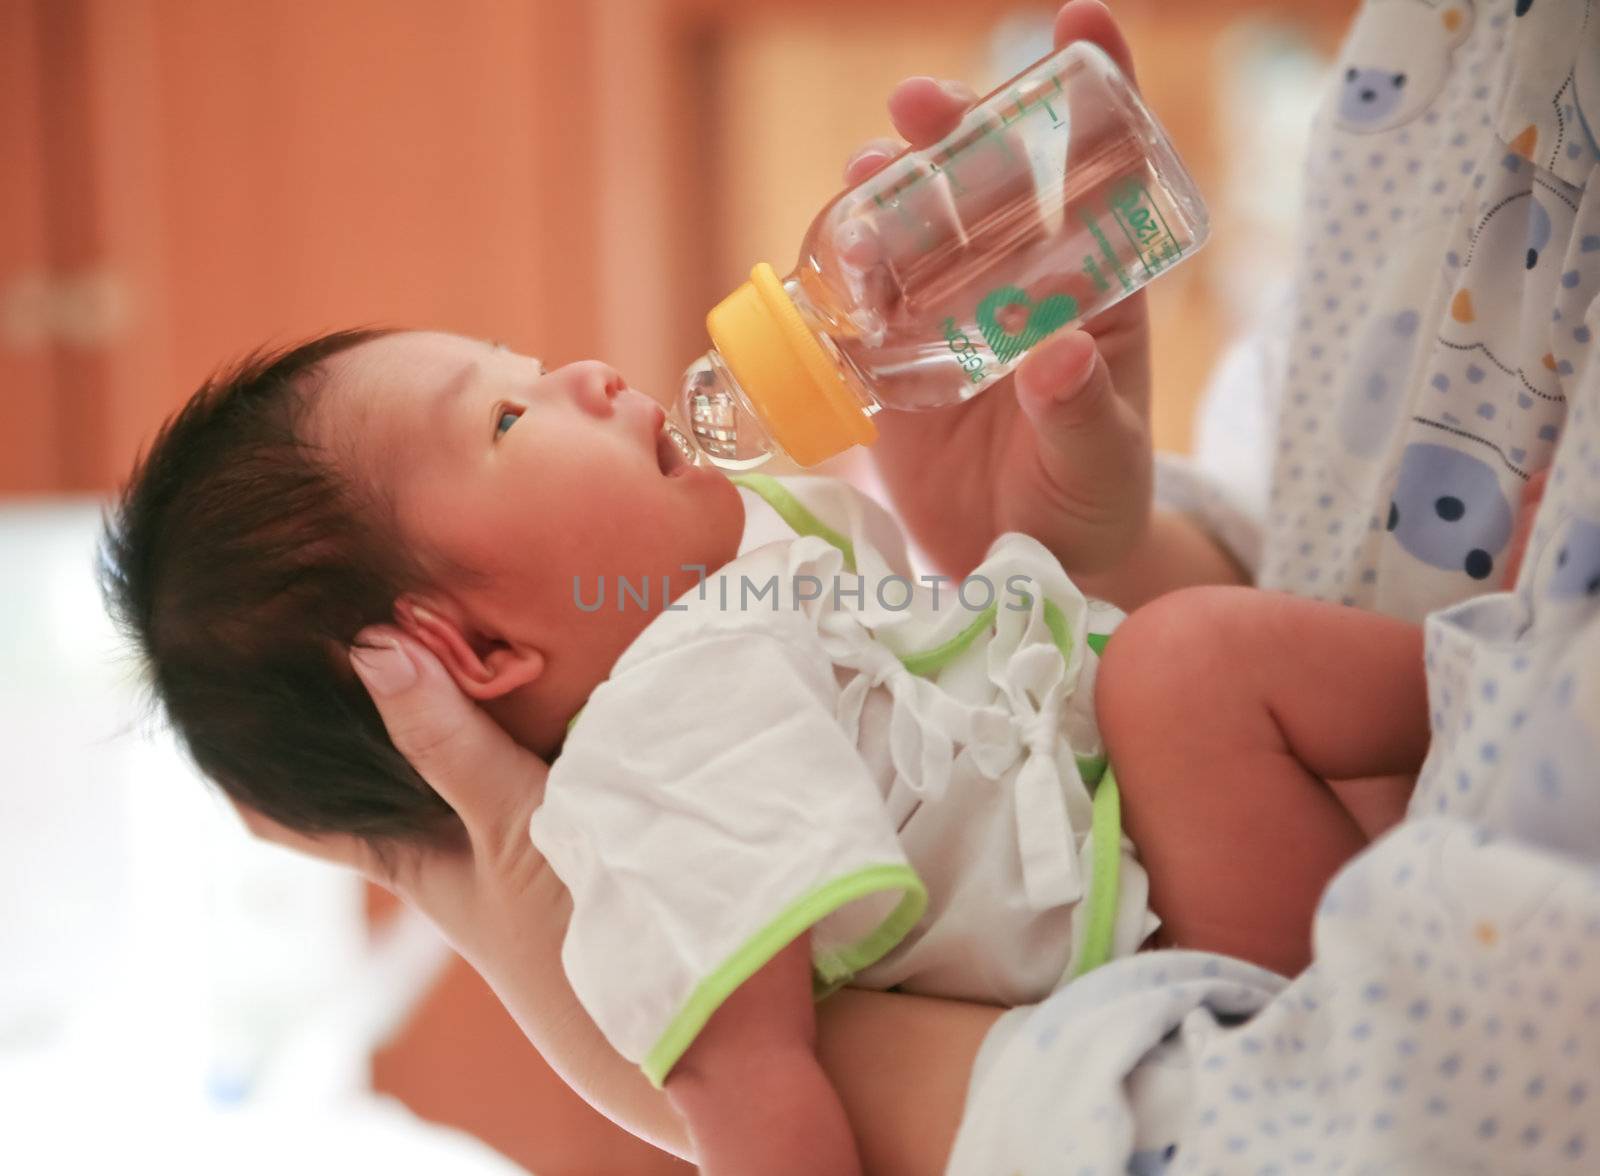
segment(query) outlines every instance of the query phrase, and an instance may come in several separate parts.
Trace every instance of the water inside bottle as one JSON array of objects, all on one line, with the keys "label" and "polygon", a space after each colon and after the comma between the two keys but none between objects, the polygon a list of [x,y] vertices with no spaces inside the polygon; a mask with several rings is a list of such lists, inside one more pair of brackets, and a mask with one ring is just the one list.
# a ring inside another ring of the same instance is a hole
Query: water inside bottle
[{"label": "water inside bottle", "polygon": [[[966,113],[954,133],[932,148],[903,155],[823,209],[806,233],[799,264],[783,286],[868,413],[884,408],[928,409],[969,400],[1011,371],[1042,338],[1092,317],[1133,292],[1204,242],[1206,212],[1173,149],[1108,57],[1097,48],[1075,44]],[[761,422],[713,351],[685,376],[681,429],[707,458],[726,470],[749,469],[765,460],[771,446]]]},{"label": "water inside bottle", "polygon": [[1013,369],[1024,353],[1050,333],[1079,323],[1127,295],[1197,246],[1205,233],[1204,212],[1170,187],[1163,176],[1184,175],[1176,157],[1120,120],[1079,113],[1075,131],[1058,111],[1054,126],[1042,126],[1046,114],[1022,100],[1032,124],[1023,133],[994,113],[963,127],[940,152],[898,160],[899,174],[853,193],[825,213],[813,230],[813,252],[795,275],[824,335],[846,367],[882,407],[928,408],[969,399]]}]

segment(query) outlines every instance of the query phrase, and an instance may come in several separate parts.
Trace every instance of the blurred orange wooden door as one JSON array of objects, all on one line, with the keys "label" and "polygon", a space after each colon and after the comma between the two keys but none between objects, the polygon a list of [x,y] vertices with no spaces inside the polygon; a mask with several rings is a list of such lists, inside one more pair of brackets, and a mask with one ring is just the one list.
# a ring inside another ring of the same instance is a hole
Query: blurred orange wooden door
[{"label": "blurred orange wooden door", "polygon": [[[343,0],[335,5],[313,0],[0,0],[0,492],[107,490],[126,472],[138,444],[215,366],[252,348],[339,327],[378,322],[449,329],[510,341],[538,354],[575,358],[601,350],[601,318],[638,307],[602,285],[598,166],[629,141],[611,133],[628,87],[598,97],[589,63],[599,27],[631,6],[612,0],[580,5],[551,0]],[[651,207],[658,167],[625,199]],[[630,114],[640,134],[651,135],[656,117],[647,107]],[[665,349],[647,323],[639,329],[651,356]],[[661,271],[647,292],[657,296],[670,277]]]},{"label": "blurred orange wooden door", "polygon": [[57,270],[47,226],[46,153],[49,147],[42,107],[47,82],[38,45],[45,34],[38,0],[0,0],[0,175],[0,314],[0,494],[57,488],[61,475],[61,406],[56,402],[53,339],[57,317],[57,290],[50,277]]}]

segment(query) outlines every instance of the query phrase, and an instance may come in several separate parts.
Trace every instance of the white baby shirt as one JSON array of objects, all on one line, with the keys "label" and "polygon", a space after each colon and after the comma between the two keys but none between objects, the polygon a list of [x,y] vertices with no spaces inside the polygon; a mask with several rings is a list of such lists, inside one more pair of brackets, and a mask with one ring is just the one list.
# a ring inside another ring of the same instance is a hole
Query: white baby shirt
[{"label": "white baby shirt", "polygon": [[[847,983],[1008,1004],[1038,1000],[1097,957],[1133,952],[1154,928],[1145,878],[1116,822],[1114,786],[1091,793],[1105,766],[1092,703],[1095,649],[1121,615],[1084,599],[1041,545],[1021,535],[1004,535],[962,584],[912,580],[901,532],[883,509],[844,484],[821,478],[745,478],[753,530],[772,506],[803,534],[752,549],[655,617],[585,704],[552,770],[529,833],[572,895],[574,909],[561,956],[574,991],[611,1043],[659,1085],[724,998],[808,927],[818,991]],[[1115,851],[1096,867],[1096,846],[1115,843]]]}]

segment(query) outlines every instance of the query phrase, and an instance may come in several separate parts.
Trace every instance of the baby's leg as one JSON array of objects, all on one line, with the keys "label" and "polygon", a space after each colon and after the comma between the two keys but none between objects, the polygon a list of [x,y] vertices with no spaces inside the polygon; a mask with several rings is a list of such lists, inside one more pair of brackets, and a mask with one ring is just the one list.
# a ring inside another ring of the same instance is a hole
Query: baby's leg
[{"label": "baby's leg", "polygon": [[1109,641],[1097,686],[1097,711],[1122,793],[1125,826],[1150,874],[1151,907],[1163,921],[1161,943],[1228,953],[1292,975],[1309,963],[1312,915],[1321,892],[1334,872],[1369,841],[1369,834],[1327,782],[1391,777],[1389,784],[1369,784],[1365,802],[1378,812],[1401,813],[1429,740],[1420,627],[1370,613],[1247,588],[1199,588],[1169,594],[1130,615]]}]

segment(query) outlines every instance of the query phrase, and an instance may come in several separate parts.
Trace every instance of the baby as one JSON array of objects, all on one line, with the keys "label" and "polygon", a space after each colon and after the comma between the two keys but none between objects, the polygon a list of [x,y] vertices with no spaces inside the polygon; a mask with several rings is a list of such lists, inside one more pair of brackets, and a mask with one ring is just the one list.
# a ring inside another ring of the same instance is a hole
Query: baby
[{"label": "baby", "polygon": [[[702,1166],[711,1172],[856,1171],[848,1123],[813,1054],[815,995],[847,982],[1001,1003],[1036,1001],[1076,973],[1147,944],[1161,914],[1160,944],[1227,951],[1287,971],[1305,962],[1311,906],[1332,871],[1399,813],[1428,739],[1417,628],[1368,614],[1241,589],[1174,593],[1128,618],[1086,601],[1040,544],[1002,535],[962,587],[913,585],[898,529],[876,504],[825,479],[745,480],[687,465],[665,435],[661,407],[598,361],[555,368],[472,339],[433,333],[348,332],[247,361],[208,384],[164,430],[134,475],[108,528],[104,580],[112,608],[143,650],[159,698],[201,769],[237,800],[298,831],[355,833],[380,846],[455,835],[453,816],[394,749],[344,653],[361,627],[397,619],[504,728],[554,764],[530,833],[574,899],[562,960],[575,990],[609,1040],[660,1085],[687,1120]],[[781,518],[798,536],[739,554],[748,509]],[[1402,776],[1348,809],[1328,781]],[[1107,752],[1128,803],[1126,840]]]}]

